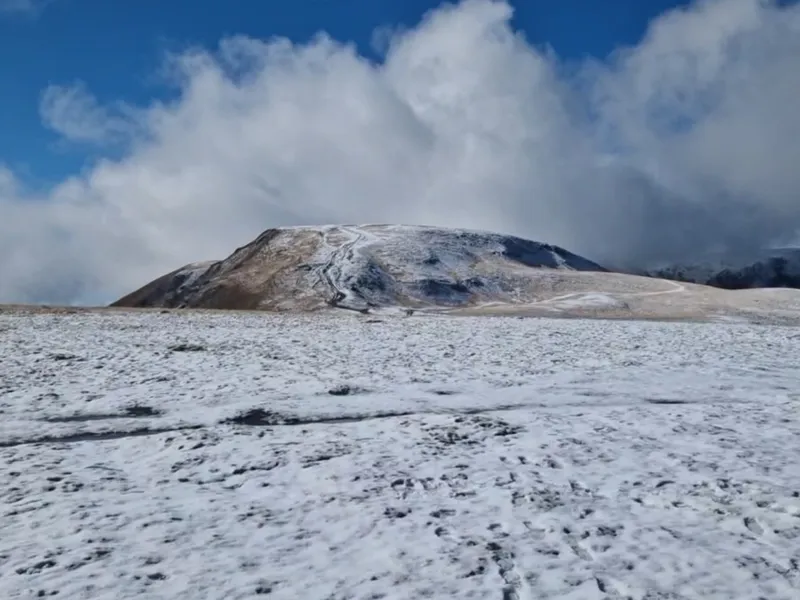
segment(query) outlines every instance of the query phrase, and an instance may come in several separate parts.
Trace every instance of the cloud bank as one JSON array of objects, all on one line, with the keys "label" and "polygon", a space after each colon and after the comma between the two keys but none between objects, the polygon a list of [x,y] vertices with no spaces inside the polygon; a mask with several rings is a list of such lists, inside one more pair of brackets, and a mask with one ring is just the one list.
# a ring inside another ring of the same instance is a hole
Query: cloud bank
[{"label": "cloud bank", "polygon": [[609,265],[638,267],[685,259],[712,251],[740,252],[797,239],[800,222],[800,6],[764,0],[710,0],[664,14],[652,22],[640,44],[619,50],[606,60],[566,66],[552,52],[532,46],[510,26],[511,8],[505,1],[469,0],[431,12],[414,28],[382,38],[387,51],[383,62],[369,62],[352,47],[321,35],[303,46],[281,39],[226,38],[212,51],[196,50],[168,58],[167,71],[180,92],[175,100],[136,107],[100,106],[83,84],[52,87],[42,93],[42,121],[72,142],[123,145],[123,158],[103,160],[52,189],[46,197],[31,197],[8,169],[0,169],[0,301],[89,303],[107,301],[187,262],[223,257],[270,226],[343,222],[401,222],[488,229],[554,243]]}]

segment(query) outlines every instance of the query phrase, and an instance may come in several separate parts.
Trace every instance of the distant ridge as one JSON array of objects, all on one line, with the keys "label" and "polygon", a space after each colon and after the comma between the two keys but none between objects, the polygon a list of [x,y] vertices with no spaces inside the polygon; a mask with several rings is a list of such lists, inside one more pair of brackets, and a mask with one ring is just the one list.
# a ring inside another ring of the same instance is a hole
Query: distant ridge
[{"label": "distant ridge", "polygon": [[732,290],[763,288],[800,288],[800,248],[783,248],[764,251],[759,255],[749,259],[729,260],[721,258],[714,258],[694,263],[667,266],[647,271],[644,275],[700,284]]}]

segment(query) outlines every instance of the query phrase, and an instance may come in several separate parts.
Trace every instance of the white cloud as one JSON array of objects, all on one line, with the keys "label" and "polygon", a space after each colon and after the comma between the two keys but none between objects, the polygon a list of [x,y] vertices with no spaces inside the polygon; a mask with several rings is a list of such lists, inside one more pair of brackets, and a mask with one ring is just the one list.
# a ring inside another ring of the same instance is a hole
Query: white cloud
[{"label": "white cloud", "polygon": [[82,82],[76,82],[69,86],[51,85],[43,92],[40,103],[40,113],[44,124],[70,141],[98,144],[106,144],[125,140],[134,134],[135,124],[133,111],[124,106],[108,107],[100,105]]},{"label": "white cloud", "polygon": [[34,0],[0,0],[0,11],[5,12],[16,12],[20,11],[25,12],[33,9],[35,5]]},{"label": "white cloud", "polygon": [[170,58],[169,69],[181,91],[179,99],[124,112],[99,106],[82,87],[55,88],[42,110],[48,125],[79,141],[101,141],[136,130],[122,159],[105,161],[57,186],[46,198],[28,198],[6,171],[0,172],[0,301],[107,301],[184,262],[222,257],[270,226],[327,222],[402,222],[462,226],[503,231],[558,244],[597,260],[635,265],[693,255],[715,247],[761,246],[794,238],[800,228],[800,113],[800,7],[759,0],[714,0],[661,16],[638,46],[622,50],[605,62],[586,64],[578,77],[566,76],[559,60],[532,47],[509,27],[510,8],[504,1],[468,0],[433,12],[419,26],[389,37],[385,62],[376,65],[324,35],[301,47],[284,40],[225,39],[214,53],[197,51]]},{"label": "white cloud", "polygon": [[0,0],[0,14],[4,13],[29,14],[38,14],[45,6],[54,0]]}]

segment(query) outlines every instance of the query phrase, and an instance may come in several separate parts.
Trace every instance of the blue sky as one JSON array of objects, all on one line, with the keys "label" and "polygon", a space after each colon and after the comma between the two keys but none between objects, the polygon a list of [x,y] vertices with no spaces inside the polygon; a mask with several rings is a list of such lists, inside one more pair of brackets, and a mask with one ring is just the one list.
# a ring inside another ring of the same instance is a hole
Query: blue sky
[{"label": "blue sky", "polygon": [[[212,48],[226,35],[243,34],[258,38],[284,36],[301,43],[322,29],[339,41],[353,41],[368,57],[372,52],[372,34],[379,26],[415,26],[424,13],[440,5],[437,0],[52,0],[39,10],[0,12],[0,56],[9,57],[0,62],[0,161],[12,167],[20,179],[33,186],[50,183],[80,169],[87,158],[85,146],[57,144],[57,135],[42,127],[39,111],[39,97],[48,84],[70,84],[78,80],[85,82],[101,103],[123,100],[137,105],[168,93],[156,76],[164,53],[197,44]],[[514,0],[514,26],[523,31],[532,44],[549,45],[565,60],[577,60],[589,55],[602,58],[618,46],[634,44],[642,35],[651,18],[681,3],[667,0]]]}]

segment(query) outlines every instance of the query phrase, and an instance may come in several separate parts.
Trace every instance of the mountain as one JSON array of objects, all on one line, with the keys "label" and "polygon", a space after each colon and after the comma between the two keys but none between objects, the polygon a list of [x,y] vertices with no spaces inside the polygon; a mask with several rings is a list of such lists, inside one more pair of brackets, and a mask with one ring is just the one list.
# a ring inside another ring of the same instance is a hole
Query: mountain
[{"label": "mountain", "polygon": [[692,264],[666,266],[648,271],[644,274],[654,277],[701,284],[732,290],[756,288],[800,288],[800,248],[770,249],[753,258],[733,260],[715,257]]},{"label": "mountain", "polygon": [[431,227],[387,225],[332,226],[279,228],[268,230],[224,260],[190,264],[159,278],[112,304],[121,307],[167,307],[284,310],[311,310],[331,306],[363,311],[371,307],[467,306],[490,302],[523,302],[536,300],[536,277],[551,271],[606,271],[603,267],[558,247],[510,236],[484,232]]}]

